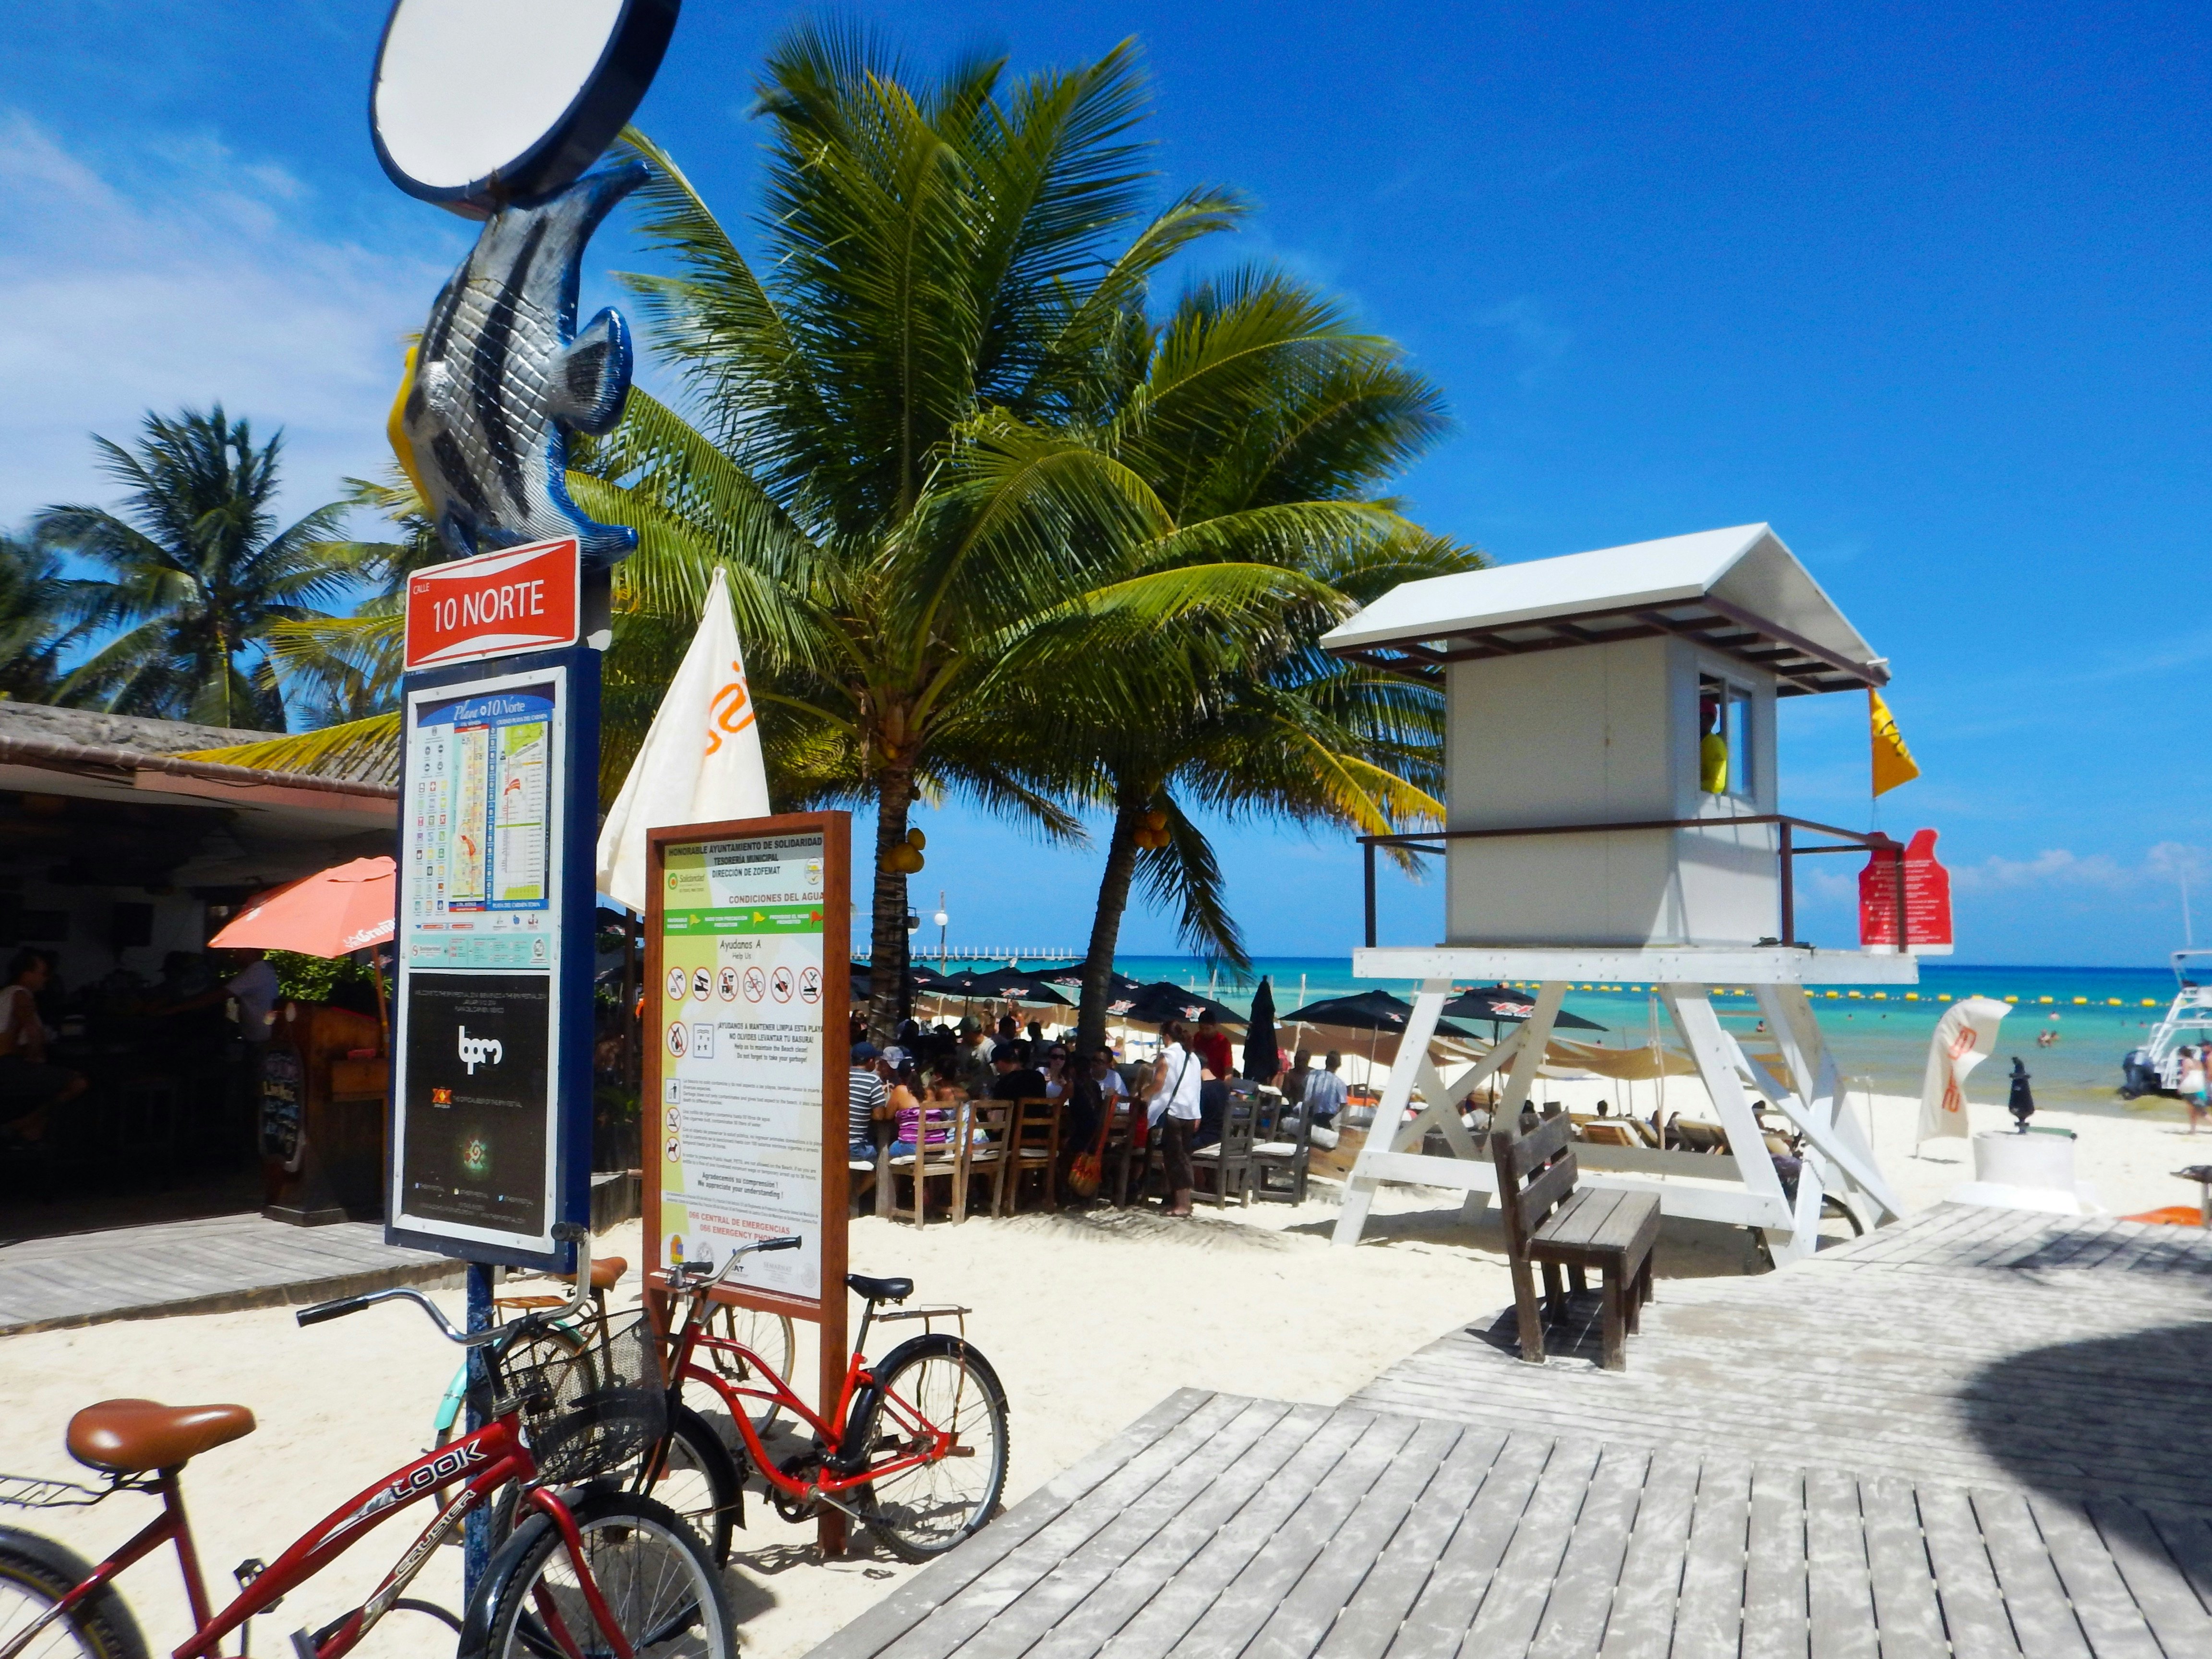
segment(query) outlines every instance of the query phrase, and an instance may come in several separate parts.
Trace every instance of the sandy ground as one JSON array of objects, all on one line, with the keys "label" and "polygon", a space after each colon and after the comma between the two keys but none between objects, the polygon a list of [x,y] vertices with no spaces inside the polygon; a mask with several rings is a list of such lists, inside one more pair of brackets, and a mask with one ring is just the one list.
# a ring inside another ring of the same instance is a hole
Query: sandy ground
[{"label": "sandy ground", "polygon": [[[1170,1222],[1149,1212],[1100,1212],[908,1228],[865,1218],[854,1223],[849,1255],[856,1269],[915,1277],[918,1300],[960,1302],[973,1309],[969,1333],[1000,1372],[1012,1405],[1009,1502],[1018,1499],[1180,1385],[1333,1403],[1437,1335],[1510,1301],[1494,1223],[1462,1227],[1454,1197],[1419,1189],[1385,1189],[1362,1249],[1334,1250],[1334,1196]],[[214,1591],[225,1597],[232,1566],[251,1554],[274,1559],[291,1538],[421,1449],[455,1355],[417,1311],[390,1305],[303,1331],[283,1310],[152,1321],[21,1336],[0,1343],[0,1470],[66,1477],[76,1472],[60,1445],[69,1413],[88,1401],[121,1395],[249,1404],[262,1425],[252,1439],[209,1453],[189,1469],[185,1487]],[[811,1526],[792,1528],[752,1502],[730,1582],[747,1652],[758,1659],[801,1655],[912,1571],[868,1547],[825,1565],[813,1551]],[[2212,1137],[2187,1138],[2177,1116],[2045,1113],[2037,1121],[2078,1132],[2078,1171],[2117,1213],[2192,1200],[2196,1188],[2169,1172],[2212,1153]],[[289,1630],[320,1624],[363,1596],[405,1545],[404,1522],[381,1529],[265,1620],[254,1638],[260,1652],[279,1651]],[[1923,1158],[1907,1152],[1917,1103],[1879,1097],[1870,1106],[1876,1152],[1910,1209],[1924,1206],[1972,1176],[1966,1143],[1933,1143]],[[1741,1273],[1755,1261],[1742,1232],[1670,1220],[1660,1251],[1662,1277]],[[125,1494],[94,1509],[9,1515],[98,1557],[152,1512],[150,1500]],[[149,1559],[125,1579],[125,1589],[156,1651],[173,1647],[187,1632],[173,1564]],[[365,1653],[447,1651],[440,1626],[400,1613],[372,1635]],[[459,1552],[445,1549],[418,1583],[418,1595],[458,1602]],[[639,1258],[635,1224],[601,1240],[600,1251]],[[1994,1106],[1974,1109],[1978,1128],[2009,1124]]]}]

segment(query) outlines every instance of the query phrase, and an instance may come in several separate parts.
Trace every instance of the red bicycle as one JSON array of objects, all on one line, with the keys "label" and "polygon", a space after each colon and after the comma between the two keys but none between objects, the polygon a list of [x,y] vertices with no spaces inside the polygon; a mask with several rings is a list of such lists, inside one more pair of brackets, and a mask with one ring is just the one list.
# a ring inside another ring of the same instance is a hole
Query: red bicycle
[{"label": "red bicycle", "polygon": [[[738,1247],[717,1273],[707,1263],[678,1263],[666,1273],[668,1290],[685,1302],[684,1318],[670,1340],[671,1435],[647,1466],[656,1474],[647,1488],[714,1539],[726,1540],[728,1519],[740,1503],[744,1464],[758,1471],[769,1499],[785,1520],[805,1521],[825,1503],[867,1528],[902,1560],[921,1561],[943,1553],[983,1526],[997,1510],[1004,1486],[1009,1443],[1006,1399],[995,1371],[964,1335],[964,1308],[937,1308],[878,1313],[880,1302],[903,1303],[913,1292],[912,1280],[848,1274],[846,1283],[866,1304],[836,1407],[826,1420],[799,1396],[776,1367],[738,1336],[714,1334],[712,1294],[751,1253],[798,1249],[800,1239],[790,1236]],[[726,1480],[703,1458],[685,1455],[674,1425],[703,1420],[680,1401],[685,1385],[704,1387],[729,1416],[736,1442]],[[961,1334],[930,1330],[900,1345],[871,1364],[863,1352],[872,1322],[961,1320]],[[760,1430],[779,1412],[811,1432],[809,1449],[777,1461],[764,1444]]]},{"label": "red bicycle", "polygon": [[[107,1477],[105,1487],[0,1475],[0,1502],[33,1508],[95,1504],[124,1491],[157,1496],[162,1512],[97,1567],[58,1543],[27,1531],[0,1527],[0,1659],[147,1659],[144,1638],[112,1581],[165,1544],[175,1547],[196,1628],[173,1659],[221,1659],[222,1641],[238,1631],[237,1659],[247,1656],[249,1620],[270,1610],[385,1521],[441,1489],[459,1486],[364,1603],[290,1640],[296,1659],[340,1659],[395,1608],[435,1617],[459,1632],[460,1654],[516,1659],[735,1659],[731,1619],[718,1573],[689,1526],[663,1504],[605,1485],[553,1490],[613,1473],[665,1440],[666,1393],[655,1334],[641,1316],[594,1346],[590,1367],[529,1350],[542,1322],[574,1312],[589,1294],[588,1233],[562,1228],[578,1246],[577,1291],[568,1305],[484,1332],[458,1333],[428,1297],[410,1289],[379,1291],[301,1310],[302,1326],[342,1316],[387,1299],[415,1301],[455,1344],[482,1350],[493,1385],[493,1418],[480,1429],[416,1460],[343,1504],[270,1564],[251,1559],[236,1569],[240,1594],[219,1613],[211,1607],[183,1502],[180,1474],[191,1458],[252,1433],[255,1419],[240,1405],[169,1407],[145,1400],[110,1400],[76,1413],[64,1437],[71,1455]],[[495,1557],[462,1618],[403,1594],[438,1547],[512,1481],[523,1516]]]}]

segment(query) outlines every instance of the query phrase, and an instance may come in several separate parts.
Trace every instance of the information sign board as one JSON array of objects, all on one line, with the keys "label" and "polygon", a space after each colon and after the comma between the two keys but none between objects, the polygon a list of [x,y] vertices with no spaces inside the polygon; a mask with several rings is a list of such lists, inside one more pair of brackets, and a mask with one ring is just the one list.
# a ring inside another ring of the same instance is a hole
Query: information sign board
[{"label": "information sign board", "polygon": [[551,1238],[555,1224],[582,1218],[588,1208],[592,898],[590,834],[596,803],[598,653],[575,647],[408,675],[403,693],[402,842],[397,899],[392,1139],[387,1237],[485,1261],[557,1266],[567,1252]]},{"label": "information sign board", "polygon": [[[1887,850],[1875,853],[1859,875],[1861,944],[1875,951],[1896,951],[1900,913],[1905,922],[1905,949],[1916,955],[1948,955],[1954,949],[1949,872],[1934,856],[1937,831],[1926,828],[1916,832],[1900,856]],[[1901,903],[1899,886],[1900,870],[1903,886]]]},{"label": "information sign board", "polygon": [[648,1127],[649,1262],[722,1261],[736,1243],[796,1233],[801,1249],[755,1257],[743,1276],[757,1304],[819,1319],[833,1305],[842,1324],[846,1204],[847,979],[848,818],[842,812],[773,817],[651,832],[647,1006]]},{"label": "information sign board", "polygon": [[429,565],[410,574],[406,594],[404,665],[407,671],[574,644],[580,637],[581,607],[579,543],[573,537]]}]

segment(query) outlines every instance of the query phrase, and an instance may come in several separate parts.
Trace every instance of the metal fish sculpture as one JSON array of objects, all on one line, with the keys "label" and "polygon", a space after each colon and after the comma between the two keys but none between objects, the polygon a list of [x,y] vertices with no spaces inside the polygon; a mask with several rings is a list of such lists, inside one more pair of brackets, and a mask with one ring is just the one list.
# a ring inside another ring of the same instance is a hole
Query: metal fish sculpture
[{"label": "metal fish sculpture", "polygon": [[454,556],[570,536],[577,537],[585,569],[604,568],[624,558],[636,545],[634,531],[592,520],[568,498],[565,485],[568,432],[605,433],[619,420],[631,381],[633,354],[629,328],[618,312],[603,308],[580,333],[575,328],[580,259],[585,244],[614,205],[649,176],[644,166],[632,163],[595,173],[533,205],[503,208],[488,221],[468,258],[438,295],[394,410],[390,429],[395,452],[426,503],[445,544]]}]

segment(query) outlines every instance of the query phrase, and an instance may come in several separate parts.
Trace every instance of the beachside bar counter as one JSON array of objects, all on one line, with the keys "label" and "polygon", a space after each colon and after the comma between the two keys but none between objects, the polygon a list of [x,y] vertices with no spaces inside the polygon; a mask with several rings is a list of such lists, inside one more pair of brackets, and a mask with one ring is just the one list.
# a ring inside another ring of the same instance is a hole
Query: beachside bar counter
[{"label": "beachside bar counter", "polygon": [[[1796,942],[1793,868],[1798,857],[1821,852],[1895,854],[1893,842],[1780,814],[1774,718],[1778,698],[1882,685],[1887,668],[1773,532],[1763,523],[1404,583],[1322,638],[1327,652],[1443,684],[1447,696],[1447,821],[1441,833],[1369,838],[1368,945],[1355,955],[1356,975],[1421,981],[1401,1054],[1420,1055],[1455,984],[1537,981],[1532,1017],[1449,1089],[1428,1060],[1396,1067],[1349,1183],[1336,1240],[1357,1243],[1377,1183],[1391,1180],[1463,1189],[1470,1215],[1486,1204],[1495,1176],[1461,1121],[1458,1104],[1495,1073],[1506,1072],[1495,1121],[1517,1121],[1570,982],[1652,982],[1659,990],[1729,1139],[1729,1157],[1594,1144],[1576,1148],[1590,1182],[1656,1192],[1666,1212],[1760,1228],[1778,1264],[1811,1251],[1827,1195],[1870,1226],[1899,1208],[1843,1097],[1802,988],[1808,984],[1915,984],[1917,961],[1897,951],[1817,949]],[[1429,947],[1377,945],[1371,876],[1376,848],[1395,842],[1445,856],[1446,938]],[[1753,989],[1783,1063],[1779,1077],[1749,1057],[1714,1015],[1708,992],[1722,984]],[[1785,1194],[1753,1112],[1757,1094],[1802,1131],[1805,1156],[1794,1203]],[[1430,1127],[1441,1131],[1451,1157],[1419,1151]]]}]

